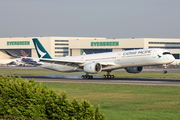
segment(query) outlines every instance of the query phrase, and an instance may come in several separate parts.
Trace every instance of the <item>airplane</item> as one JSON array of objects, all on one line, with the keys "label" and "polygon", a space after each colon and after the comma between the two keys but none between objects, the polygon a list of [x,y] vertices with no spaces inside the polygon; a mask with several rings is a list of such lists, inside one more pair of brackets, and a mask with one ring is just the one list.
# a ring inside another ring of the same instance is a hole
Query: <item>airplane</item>
[{"label": "airplane", "polygon": [[28,57],[28,53],[27,55],[23,50],[20,50],[20,51],[23,56],[17,56],[12,54],[6,50],[5,49],[5,53],[10,56],[14,58],[18,58],[17,64],[25,64],[38,65],[42,65],[42,62],[39,61],[39,58]]},{"label": "airplane", "polygon": [[[86,73],[87,74],[80,76],[84,79],[93,79],[93,76],[88,74],[96,74],[101,72],[102,71],[106,71],[107,73],[108,74],[102,76],[106,79],[109,79],[114,78],[114,75],[109,74],[114,70],[123,68],[129,73],[140,73],[143,69],[144,66],[163,65],[164,67],[164,73],[167,73],[166,66],[171,63],[176,59],[174,57],[168,50],[157,48],[142,49],[134,50],[121,51],[113,52],[101,53],[84,55],[72,56],[57,58],[51,58],[49,54],[42,45],[37,38],[32,38],[37,53],[41,61],[45,63],[49,63],[53,65],[59,65],[58,67],[59,71],[64,72],[69,71],[73,72],[78,71],[82,71]],[[53,70],[56,67],[52,67]]]}]

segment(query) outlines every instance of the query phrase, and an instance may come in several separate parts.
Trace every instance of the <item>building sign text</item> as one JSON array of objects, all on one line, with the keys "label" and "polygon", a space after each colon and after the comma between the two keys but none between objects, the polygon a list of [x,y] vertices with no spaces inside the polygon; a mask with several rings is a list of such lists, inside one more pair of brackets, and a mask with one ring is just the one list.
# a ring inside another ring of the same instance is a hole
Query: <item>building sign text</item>
[{"label": "building sign text", "polygon": [[7,45],[30,45],[30,41],[7,41]]},{"label": "building sign text", "polygon": [[119,42],[115,41],[111,42],[91,42],[91,46],[119,46]]}]

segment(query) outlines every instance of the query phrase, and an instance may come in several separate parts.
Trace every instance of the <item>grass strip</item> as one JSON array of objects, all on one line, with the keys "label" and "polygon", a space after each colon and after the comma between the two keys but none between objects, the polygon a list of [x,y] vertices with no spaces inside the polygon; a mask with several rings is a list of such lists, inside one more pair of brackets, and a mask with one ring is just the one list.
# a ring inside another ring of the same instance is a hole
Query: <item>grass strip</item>
[{"label": "grass strip", "polygon": [[168,119],[179,120],[180,118],[180,87],[176,86],[158,86],[136,85],[126,85],[106,84],[74,83],[42,83],[45,84],[48,88],[52,88],[58,92],[62,91],[66,91],[69,99],[71,100],[75,98],[79,100],[85,99],[90,101],[93,105],[99,105],[101,106],[101,110],[106,116],[107,120],[140,120],[138,119],[147,120],[170,120]]}]

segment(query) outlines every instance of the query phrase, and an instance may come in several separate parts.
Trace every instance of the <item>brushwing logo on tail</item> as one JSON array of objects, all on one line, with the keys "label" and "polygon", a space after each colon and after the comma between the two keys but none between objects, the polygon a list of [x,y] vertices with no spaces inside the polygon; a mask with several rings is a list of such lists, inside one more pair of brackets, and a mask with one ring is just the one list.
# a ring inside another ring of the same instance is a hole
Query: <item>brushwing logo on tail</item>
[{"label": "brushwing logo on tail", "polygon": [[38,46],[36,42],[36,47],[39,55],[41,59],[42,58],[46,55],[46,53],[41,51]]},{"label": "brushwing logo on tail", "polygon": [[161,58],[163,56],[158,55],[158,58]]}]

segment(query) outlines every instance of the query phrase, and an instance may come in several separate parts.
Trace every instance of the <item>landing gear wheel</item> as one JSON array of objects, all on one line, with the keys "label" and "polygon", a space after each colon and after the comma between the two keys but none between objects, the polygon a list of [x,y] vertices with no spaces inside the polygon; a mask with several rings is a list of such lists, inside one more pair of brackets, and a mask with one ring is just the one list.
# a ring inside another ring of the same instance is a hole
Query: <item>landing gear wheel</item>
[{"label": "landing gear wheel", "polygon": [[167,70],[163,70],[162,72],[163,74],[167,74]]},{"label": "landing gear wheel", "polygon": [[167,74],[168,71],[166,70],[167,66],[167,64],[163,64],[162,67],[165,69],[161,72],[164,74]]},{"label": "landing gear wheel", "polygon": [[110,75],[107,75],[107,79],[110,79]]},{"label": "landing gear wheel", "polygon": [[82,75],[81,78],[84,79],[85,77],[85,75]]},{"label": "landing gear wheel", "polygon": [[111,75],[112,80],[114,77],[114,75]]},{"label": "landing gear wheel", "polygon": [[88,75],[87,78],[89,79],[93,79],[93,76],[92,75]]}]

